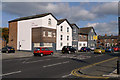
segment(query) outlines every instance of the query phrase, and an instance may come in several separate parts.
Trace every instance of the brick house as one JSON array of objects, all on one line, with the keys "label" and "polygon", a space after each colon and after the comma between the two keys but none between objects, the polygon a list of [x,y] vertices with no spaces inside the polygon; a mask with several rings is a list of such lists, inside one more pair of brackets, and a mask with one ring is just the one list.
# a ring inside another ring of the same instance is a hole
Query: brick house
[{"label": "brick house", "polygon": [[15,49],[16,50],[23,50],[30,51],[34,49],[36,47],[48,47],[54,51],[55,51],[56,45],[56,31],[57,19],[50,13],[46,13],[44,14],[36,15],[25,17],[20,18],[13,20],[9,21],[9,46],[13,46]]},{"label": "brick house", "polygon": [[112,36],[114,35],[109,36],[105,35],[106,36],[98,36],[97,45],[97,47],[100,47],[101,46],[105,48],[108,47],[112,47],[117,45],[118,36]]},{"label": "brick house", "polygon": [[78,50],[79,50],[83,47],[87,47],[88,38],[88,34],[83,33],[79,32],[78,35]]}]

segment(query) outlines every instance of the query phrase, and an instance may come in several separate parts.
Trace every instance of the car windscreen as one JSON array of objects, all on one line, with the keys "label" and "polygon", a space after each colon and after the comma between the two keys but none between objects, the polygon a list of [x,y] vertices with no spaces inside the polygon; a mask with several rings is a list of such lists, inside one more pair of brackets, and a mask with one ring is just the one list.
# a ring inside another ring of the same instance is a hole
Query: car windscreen
[{"label": "car windscreen", "polygon": [[40,50],[40,48],[35,48],[35,50]]}]

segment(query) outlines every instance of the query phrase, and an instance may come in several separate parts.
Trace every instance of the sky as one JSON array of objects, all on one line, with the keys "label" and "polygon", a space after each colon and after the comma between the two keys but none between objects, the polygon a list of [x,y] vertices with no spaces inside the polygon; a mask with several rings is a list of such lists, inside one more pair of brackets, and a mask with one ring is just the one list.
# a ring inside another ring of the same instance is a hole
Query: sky
[{"label": "sky", "polygon": [[80,28],[85,27],[91,27],[91,26],[95,28],[96,33],[99,35],[106,35],[104,34],[113,35],[117,35],[118,33],[118,2],[2,2],[2,27],[8,27],[8,21],[21,17],[24,17],[38,14],[47,13],[52,13],[57,19],[61,19],[66,18],[70,23],[74,23],[80,27]]}]

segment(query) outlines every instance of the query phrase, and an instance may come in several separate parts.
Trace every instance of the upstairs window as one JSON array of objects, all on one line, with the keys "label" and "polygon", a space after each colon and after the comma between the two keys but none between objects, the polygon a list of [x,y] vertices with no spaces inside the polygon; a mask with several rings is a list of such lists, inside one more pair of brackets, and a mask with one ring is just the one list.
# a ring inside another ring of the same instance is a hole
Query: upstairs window
[{"label": "upstairs window", "polygon": [[61,26],[60,31],[63,31],[63,26]]},{"label": "upstairs window", "polygon": [[73,29],[73,32],[76,33],[76,29]]},{"label": "upstairs window", "polygon": [[48,32],[48,37],[52,37],[52,32]]},{"label": "upstairs window", "polygon": [[55,33],[53,33],[53,37],[56,37]]},{"label": "upstairs window", "polygon": [[51,25],[51,19],[49,17],[48,21],[48,25]]},{"label": "upstairs window", "polygon": [[84,36],[84,40],[86,38],[85,34]]},{"label": "upstairs window", "polygon": [[69,27],[67,27],[67,32],[69,32]]},{"label": "upstairs window", "polygon": [[60,40],[62,40],[63,36],[61,34]]},{"label": "upstairs window", "polygon": [[44,34],[47,32],[43,31],[43,37],[47,36]]},{"label": "upstairs window", "polygon": [[69,36],[67,36],[67,40],[69,40]]}]

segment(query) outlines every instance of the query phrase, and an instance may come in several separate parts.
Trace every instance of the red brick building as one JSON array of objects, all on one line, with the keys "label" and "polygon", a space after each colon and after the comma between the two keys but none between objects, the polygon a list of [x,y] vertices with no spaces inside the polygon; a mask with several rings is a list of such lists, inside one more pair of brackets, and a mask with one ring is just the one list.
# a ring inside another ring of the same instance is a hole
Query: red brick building
[{"label": "red brick building", "polygon": [[117,40],[118,42],[118,36],[112,36],[114,35],[109,36],[105,35],[106,36],[98,36],[97,45],[97,47],[100,47],[101,46],[105,48],[108,47],[112,47],[118,45]]}]

